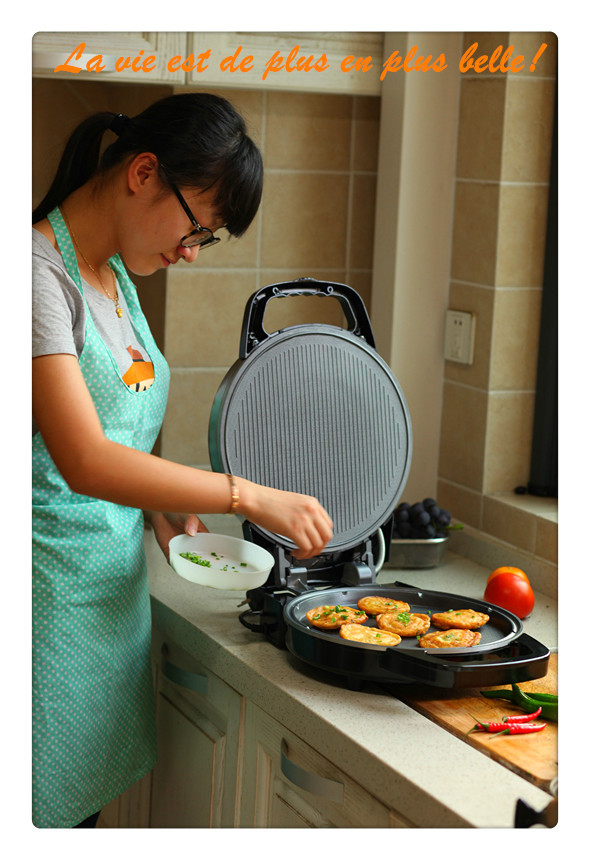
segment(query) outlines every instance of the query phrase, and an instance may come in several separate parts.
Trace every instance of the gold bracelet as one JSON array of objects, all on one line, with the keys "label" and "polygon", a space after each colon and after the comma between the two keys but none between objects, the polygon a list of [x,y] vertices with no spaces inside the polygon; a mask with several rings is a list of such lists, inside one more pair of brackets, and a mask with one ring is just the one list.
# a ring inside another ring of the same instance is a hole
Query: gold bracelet
[{"label": "gold bracelet", "polygon": [[239,490],[234,476],[230,474],[226,474],[230,482],[231,490],[231,503],[230,507],[229,514],[234,514],[237,510],[239,502]]}]

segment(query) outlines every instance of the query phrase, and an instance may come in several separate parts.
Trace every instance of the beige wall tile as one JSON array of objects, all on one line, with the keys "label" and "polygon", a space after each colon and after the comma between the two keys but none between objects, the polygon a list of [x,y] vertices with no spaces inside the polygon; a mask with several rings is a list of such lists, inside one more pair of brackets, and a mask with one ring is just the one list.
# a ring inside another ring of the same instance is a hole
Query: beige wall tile
[{"label": "beige wall tile", "polygon": [[370,269],[372,265],[374,238],[376,186],[376,175],[358,174],[352,177],[353,191],[349,236],[349,246],[348,263],[350,268]]},{"label": "beige wall tile", "polygon": [[[184,271],[170,273],[168,279],[166,317],[166,357],[171,367],[222,367],[231,365],[238,356],[240,336],[244,309],[248,299],[257,287],[254,272],[200,272],[188,269]],[[214,248],[207,253],[215,253]]]},{"label": "beige wall tile", "polygon": [[355,97],[354,101],[353,144],[353,169],[359,171],[377,171],[380,118],[380,97]]},{"label": "beige wall tile", "polygon": [[498,225],[497,276],[496,285],[501,286],[541,286],[543,281],[544,257],[546,234],[548,187],[541,185],[503,185],[500,191],[500,201]]},{"label": "beige wall tile", "polygon": [[264,206],[264,195],[261,207],[245,234],[240,237],[230,236],[226,230],[222,229],[216,234],[221,238],[221,242],[214,246],[199,253],[195,268],[203,269],[255,268],[258,262],[259,248],[259,240],[262,216],[261,211]]},{"label": "beige wall tile", "polygon": [[499,180],[501,175],[504,126],[504,113],[506,90],[506,79],[489,77],[481,78],[463,78],[461,85],[461,94],[456,173],[457,177],[493,180]]},{"label": "beige wall tile", "polygon": [[536,386],[537,362],[542,294],[541,289],[497,289],[495,293],[493,331],[491,353],[490,390],[534,391]]},{"label": "beige wall tile", "polygon": [[452,250],[451,278],[487,285],[495,284],[497,225],[500,191],[496,184],[481,182],[458,182],[456,187]]},{"label": "beige wall tile", "polygon": [[529,469],[534,409],[534,393],[490,393],[488,403],[487,431],[484,482],[484,492],[489,493],[511,490],[520,485],[527,485]]},{"label": "beige wall tile", "polygon": [[549,182],[553,126],[555,81],[551,79],[531,77],[523,78],[512,76],[507,80],[506,103],[506,116],[502,148],[502,181],[544,182]]},{"label": "beige wall tile", "polygon": [[352,97],[327,94],[268,92],[265,147],[265,162],[268,169],[343,170],[349,170],[352,120]]},{"label": "beige wall tile", "polygon": [[453,521],[479,529],[481,525],[481,519],[482,497],[480,493],[452,483],[439,479],[437,487],[437,500],[440,506],[450,511],[453,517]]},{"label": "beige wall tile", "polygon": [[445,378],[451,380],[487,390],[489,379],[491,337],[494,311],[494,289],[452,282],[449,294],[449,308],[473,313],[475,317],[474,359],[472,366],[449,361],[445,361]]},{"label": "beige wall tile", "polygon": [[268,268],[301,268],[303,272],[311,268],[343,268],[346,260],[346,215],[348,208],[348,191],[349,179],[347,175],[320,173],[315,174],[278,172],[267,175],[264,207],[262,215],[262,242],[261,265]]},{"label": "beige wall tile", "polygon": [[209,417],[214,398],[225,374],[220,370],[172,369],[169,400],[162,432],[161,457],[188,465],[201,465],[209,463],[208,444],[208,435]]},{"label": "beige wall tile", "polygon": [[482,490],[483,468],[486,433],[487,393],[479,390],[449,382],[445,382],[439,454],[439,477],[474,490]]},{"label": "beige wall tile", "polygon": [[536,528],[535,517],[527,512],[513,508],[502,501],[489,496],[483,496],[482,530],[502,540],[519,547],[526,551],[533,552],[534,544]]}]

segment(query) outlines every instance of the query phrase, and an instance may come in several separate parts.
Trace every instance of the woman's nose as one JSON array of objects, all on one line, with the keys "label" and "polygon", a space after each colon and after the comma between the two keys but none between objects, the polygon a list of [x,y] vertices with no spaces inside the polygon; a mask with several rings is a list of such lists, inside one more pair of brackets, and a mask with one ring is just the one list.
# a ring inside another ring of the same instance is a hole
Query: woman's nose
[{"label": "woman's nose", "polygon": [[184,258],[186,262],[190,263],[194,262],[198,254],[199,250],[199,245],[188,247],[183,246],[179,244],[178,249],[178,254]]}]

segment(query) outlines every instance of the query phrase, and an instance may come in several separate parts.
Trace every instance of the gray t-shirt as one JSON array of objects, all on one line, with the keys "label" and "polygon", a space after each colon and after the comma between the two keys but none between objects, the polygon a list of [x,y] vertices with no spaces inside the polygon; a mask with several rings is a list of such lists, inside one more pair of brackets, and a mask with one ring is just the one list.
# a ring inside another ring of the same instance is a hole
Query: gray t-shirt
[{"label": "gray t-shirt", "polygon": [[[32,357],[62,353],[80,356],[84,345],[87,309],[80,291],[66,270],[62,257],[45,236],[33,228],[32,287]],[[121,319],[116,315],[114,303],[110,299],[82,280],[84,295],[92,318],[99,333],[115,359],[124,381],[135,391],[147,390],[153,381],[153,366],[138,334],[133,327],[122,290],[118,288],[119,300],[123,313]]]}]

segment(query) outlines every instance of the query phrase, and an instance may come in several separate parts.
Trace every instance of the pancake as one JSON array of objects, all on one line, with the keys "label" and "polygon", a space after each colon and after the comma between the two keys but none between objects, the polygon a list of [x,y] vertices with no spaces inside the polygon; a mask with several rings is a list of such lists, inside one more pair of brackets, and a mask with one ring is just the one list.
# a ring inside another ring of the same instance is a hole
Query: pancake
[{"label": "pancake", "polygon": [[409,637],[424,633],[430,628],[430,619],[428,615],[417,613],[412,613],[405,611],[396,611],[379,614],[376,619],[378,627],[383,630],[395,633],[402,637]]},{"label": "pancake", "polygon": [[394,633],[389,632],[373,627],[367,627],[357,623],[345,623],[340,627],[339,636],[347,640],[351,640],[375,645],[390,646],[395,646],[401,642],[401,637]]},{"label": "pancake", "polygon": [[357,604],[358,608],[370,615],[379,615],[377,614],[393,611],[408,611],[411,607],[405,602],[381,596],[368,596],[360,599]]},{"label": "pancake", "polygon": [[484,625],[489,619],[489,615],[470,609],[451,610],[445,612],[432,614],[432,620],[433,624],[442,629],[466,629],[471,630],[476,629]]},{"label": "pancake", "polygon": [[359,609],[338,605],[321,605],[309,610],[306,614],[307,621],[314,626],[323,629],[337,629],[345,623],[353,623],[361,624],[367,620],[367,615]]},{"label": "pancake", "polygon": [[447,629],[449,630],[434,631],[421,636],[419,640],[419,646],[425,648],[441,648],[464,647],[471,647],[477,644],[481,638],[481,633],[466,629]]}]

